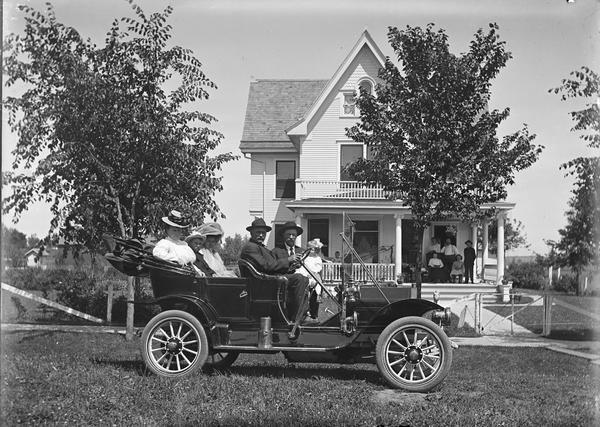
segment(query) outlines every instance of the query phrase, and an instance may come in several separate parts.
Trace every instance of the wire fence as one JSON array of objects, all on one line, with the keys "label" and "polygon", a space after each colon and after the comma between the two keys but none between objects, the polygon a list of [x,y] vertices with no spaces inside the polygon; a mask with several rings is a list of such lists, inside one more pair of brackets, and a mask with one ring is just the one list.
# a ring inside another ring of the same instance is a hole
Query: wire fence
[{"label": "wire fence", "polygon": [[475,293],[453,301],[449,304],[458,317],[458,329],[469,324],[479,335],[529,335],[534,334],[562,339],[579,340],[600,340],[600,297],[583,297],[545,292],[537,293],[515,291],[508,293],[483,294]]}]

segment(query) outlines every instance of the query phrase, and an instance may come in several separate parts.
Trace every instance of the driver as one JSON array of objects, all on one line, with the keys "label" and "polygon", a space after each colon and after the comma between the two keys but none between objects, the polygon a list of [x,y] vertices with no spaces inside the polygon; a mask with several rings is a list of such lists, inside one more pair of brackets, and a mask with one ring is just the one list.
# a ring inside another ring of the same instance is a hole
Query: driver
[{"label": "driver", "polygon": [[288,280],[288,286],[289,292],[293,297],[289,304],[289,313],[294,314],[295,324],[315,324],[319,322],[310,318],[303,319],[308,308],[309,284],[308,278],[296,273],[290,274],[286,274],[290,269],[290,265],[298,264],[301,257],[301,252],[284,258],[278,258],[272,252],[264,246],[264,242],[266,234],[273,229],[266,225],[265,221],[261,218],[256,218],[247,229],[250,233],[250,239],[243,247],[240,255],[241,259],[248,261],[263,273],[284,275]]}]

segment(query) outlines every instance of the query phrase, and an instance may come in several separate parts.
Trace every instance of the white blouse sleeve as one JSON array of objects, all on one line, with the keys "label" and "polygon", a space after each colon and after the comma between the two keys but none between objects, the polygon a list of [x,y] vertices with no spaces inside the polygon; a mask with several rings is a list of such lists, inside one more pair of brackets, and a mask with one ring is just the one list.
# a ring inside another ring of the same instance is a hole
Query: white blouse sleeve
[{"label": "white blouse sleeve", "polygon": [[160,258],[164,260],[170,261],[177,262],[177,255],[172,249],[172,244],[164,239],[157,242],[157,243],[152,252],[155,257]]}]

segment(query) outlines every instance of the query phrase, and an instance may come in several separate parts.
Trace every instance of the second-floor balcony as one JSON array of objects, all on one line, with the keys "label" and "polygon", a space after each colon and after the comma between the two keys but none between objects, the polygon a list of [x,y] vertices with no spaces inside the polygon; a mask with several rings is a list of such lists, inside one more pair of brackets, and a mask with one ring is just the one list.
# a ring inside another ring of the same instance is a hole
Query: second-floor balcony
[{"label": "second-floor balcony", "polygon": [[324,180],[310,179],[296,179],[296,200],[315,198],[334,199],[388,199],[387,194],[383,187],[376,185],[371,186],[355,181]]}]

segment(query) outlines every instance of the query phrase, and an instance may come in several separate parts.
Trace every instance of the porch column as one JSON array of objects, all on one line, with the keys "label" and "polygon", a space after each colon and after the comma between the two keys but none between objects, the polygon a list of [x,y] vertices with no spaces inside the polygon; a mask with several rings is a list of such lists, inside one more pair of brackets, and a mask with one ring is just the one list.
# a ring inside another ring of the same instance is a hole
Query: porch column
[{"label": "porch column", "polygon": [[487,218],[482,221],[482,262],[481,275],[482,281],[485,280],[485,266],[486,266],[489,254],[489,221]]},{"label": "porch column", "polygon": [[[303,228],[304,230],[304,227],[302,227],[302,221],[303,215],[300,213],[296,213],[295,220],[296,225],[297,225]],[[302,244],[302,236],[297,236],[296,241],[296,245],[301,247],[304,248],[304,247]]]},{"label": "porch column", "polygon": [[396,279],[402,275],[402,221],[403,215],[399,214],[394,214],[395,222],[395,246],[394,255],[395,271],[395,275]]},{"label": "porch column", "polygon": [[497,275],[496,280],[497,284],[500,284],[504,277],[504,266],[505,262],[504,255],[504,226],[505,222],[506,214],[505,212],[500,212],[497,216]]},{"label": "porch column", "polygon": [[[475,278],[477,275],[478,277],[477,270],[478,270],[477,266],[477,262],[476,262],[478,254],[478,225],[477,223],[473,223],[471,227],[471,237],[470,239],[473,243],[473,247],[475,250],[475,255],[476,255],[473,274]],[[473,281],[475,281],[474,277]]]}]

